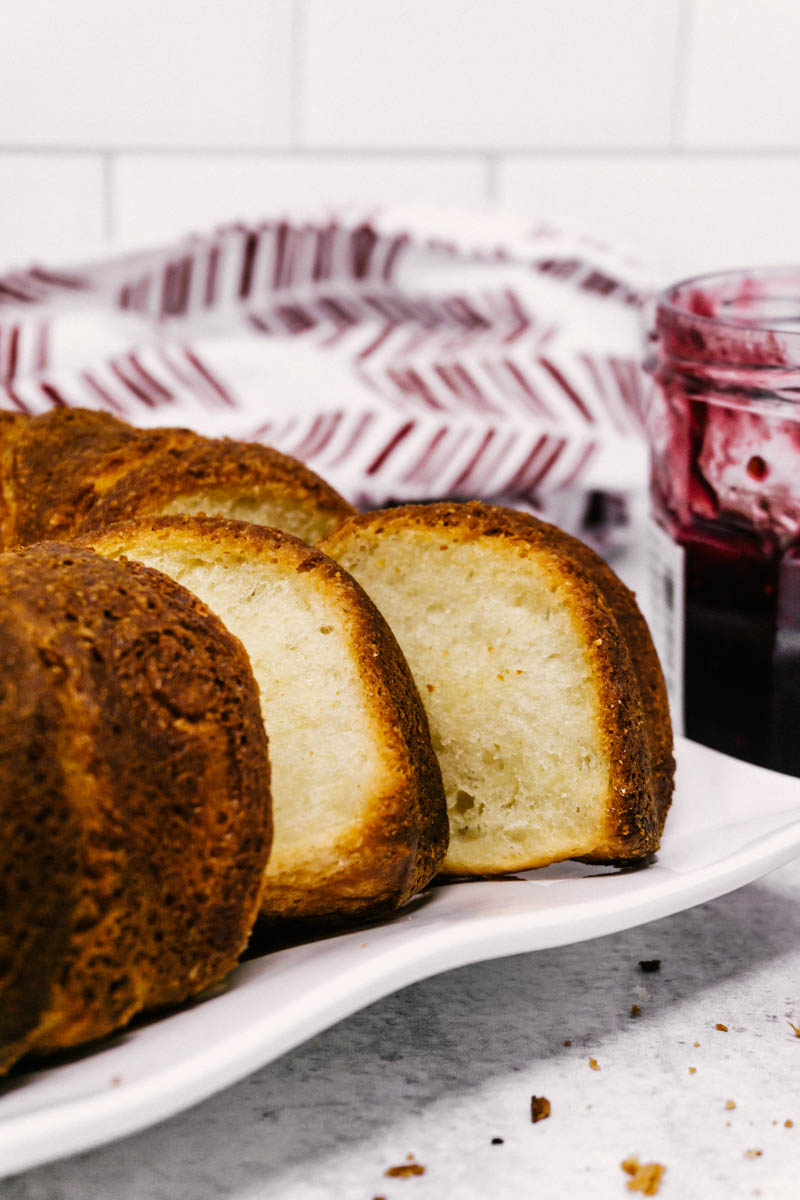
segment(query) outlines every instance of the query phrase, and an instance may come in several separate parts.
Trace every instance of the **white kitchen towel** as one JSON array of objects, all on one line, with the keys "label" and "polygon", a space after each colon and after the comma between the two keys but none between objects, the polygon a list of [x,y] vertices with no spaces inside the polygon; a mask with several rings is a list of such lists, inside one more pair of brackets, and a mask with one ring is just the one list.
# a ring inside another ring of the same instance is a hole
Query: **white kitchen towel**
[{"label": "white kitchen towel", "polygon": [[105,409],[141,426],[184,425],[203,433],[258,440],[304,460],[360,507],[437,498],[477,497],[531,508],[602,544],[620,532],[627,498],[644,485],[642,311],[651,289],[643,269],[610,246],[555,222],[530,223],[503,215],[387,209],[351,210],[269,219],[254,225],[233,224],[159,249],[129,254],[68,270],[37,267],[0,276],[0,407],[36,413],[58,404]]}]

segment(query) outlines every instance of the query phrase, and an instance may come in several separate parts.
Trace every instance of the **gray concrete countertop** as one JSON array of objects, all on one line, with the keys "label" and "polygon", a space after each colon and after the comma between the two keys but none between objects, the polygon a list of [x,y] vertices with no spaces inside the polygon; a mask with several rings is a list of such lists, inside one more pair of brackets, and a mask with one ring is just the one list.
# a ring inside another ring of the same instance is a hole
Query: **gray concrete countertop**
[{"label": "gray concrete countertop", "polygon": [[[27,1172],[0,1183],[3,1200],[172,1200],[289,1198],[297,1200],[440,1200],[444,1197],[624,1197],[629,1177],[619,1164],[630,1156],[665,1166],[659,1197],[793,1197],[800,1194],[800,1041],[789,1022],[800,1025],[800,859],[759,882],[698,908],[622,933],[570,946],[465,967],[414,985],[356,1014],[220,1094],[153,1129],[92,1152]],[[531,1095],[548,1097],[552,1115],[534,1124],[530,1115]],[[425,1173],[390,1177],[386,1170],[406,1163],[409,1154]],[[660,959],[659,971],[644,973],[639,962]]]}]

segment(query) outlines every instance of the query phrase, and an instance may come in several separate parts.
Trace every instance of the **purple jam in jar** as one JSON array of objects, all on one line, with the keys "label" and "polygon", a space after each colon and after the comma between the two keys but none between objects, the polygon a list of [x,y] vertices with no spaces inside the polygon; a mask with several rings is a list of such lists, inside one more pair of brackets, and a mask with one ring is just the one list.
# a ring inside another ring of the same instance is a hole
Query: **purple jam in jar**
[{"label": "purple jam in jar", "polygon": [[659,298],[650,368],[655,383],[647,415],[651,454],[651,490],[654,525],[650,542],[653,624],[671,694],[676,727],[688,737],[745,760],[800,776],[800,271],[799,267],[725,273],[677,284]]}]

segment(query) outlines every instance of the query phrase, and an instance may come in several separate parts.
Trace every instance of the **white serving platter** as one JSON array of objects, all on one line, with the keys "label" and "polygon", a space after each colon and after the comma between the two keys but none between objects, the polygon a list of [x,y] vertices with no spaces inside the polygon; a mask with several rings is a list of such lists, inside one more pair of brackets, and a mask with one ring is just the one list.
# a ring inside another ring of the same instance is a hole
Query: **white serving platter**
[{"label": "white serving platter", "polygon": [[172,1015],[140,1025],[73,1059],[31,1072],[14,1074],[0,1086],[0,1176],[112,1141],[153,1124],[218,1091],[367,1004],[422,978],[473,962],[577,942],[640,925],[722,895],[756,879],[800,854],[800,780],[742,763],[685,740],[679,740],[677,789],[661,850],[650,866],[626,871],[568,863],[508,878],[435,886],[388,922],[278,951],[242,963],[224,992]]}]

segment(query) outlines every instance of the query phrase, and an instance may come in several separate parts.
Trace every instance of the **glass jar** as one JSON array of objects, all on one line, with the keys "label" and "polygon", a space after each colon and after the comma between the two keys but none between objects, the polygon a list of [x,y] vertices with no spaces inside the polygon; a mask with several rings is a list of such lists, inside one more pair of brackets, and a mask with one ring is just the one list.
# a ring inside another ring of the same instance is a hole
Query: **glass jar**
[{"label": "glass jar", "polygon": [[800,776],[800,267],[730,272],[686,281],[667,289],[657,303],[650,367],[654,384],[646,415],[651,454],[652,525],[650,543],[651,617],[669,688],[676,728],[691,738],[737,757]]}]

